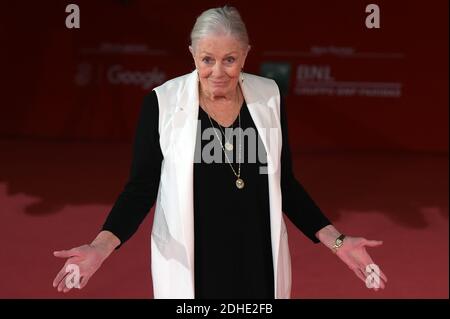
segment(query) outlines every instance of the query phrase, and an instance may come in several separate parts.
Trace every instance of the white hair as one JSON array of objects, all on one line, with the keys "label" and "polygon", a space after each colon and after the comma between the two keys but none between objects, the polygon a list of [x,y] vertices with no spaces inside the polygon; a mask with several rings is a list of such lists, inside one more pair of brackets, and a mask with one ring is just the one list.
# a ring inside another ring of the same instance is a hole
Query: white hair
[{"label": "white hair", "polygon": [[248,47],[249,41],[246,27],[238,11],[235,7],[224,6],[216,8],[209,9],[201,13],[198,17],[191,32],[191,45],[194,49],[198,41],[202,38],[209,35],[220,35],[224,34],[233,36],[241,42],[244,47]]}]

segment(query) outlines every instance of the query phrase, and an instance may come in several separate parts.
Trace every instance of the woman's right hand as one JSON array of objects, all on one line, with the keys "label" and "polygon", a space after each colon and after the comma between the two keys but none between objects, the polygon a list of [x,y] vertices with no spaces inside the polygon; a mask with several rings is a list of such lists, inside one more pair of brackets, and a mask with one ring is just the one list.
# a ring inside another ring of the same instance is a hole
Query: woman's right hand
[{"label": "woman's right hand", "polygon": [[[89,280],[107,258],[121,242],[113,233],[106,231],[102,231],[92,243],[73,248],[68,250],[56,251],[54,252],[54,256],[61,258],[68,258],[62,268],[56,276],[53,282],[53,286],[60,292],[67,292],[74,287],[81,289],[85,287]],[[80,273],[72,275],[71,273],[77,269]],[[70,281],[72,276],[75,281],[73,283]],[[69,285],[65,284],[67,280],[71,283]],[[71,274],[69,278],[66,277]]]}]

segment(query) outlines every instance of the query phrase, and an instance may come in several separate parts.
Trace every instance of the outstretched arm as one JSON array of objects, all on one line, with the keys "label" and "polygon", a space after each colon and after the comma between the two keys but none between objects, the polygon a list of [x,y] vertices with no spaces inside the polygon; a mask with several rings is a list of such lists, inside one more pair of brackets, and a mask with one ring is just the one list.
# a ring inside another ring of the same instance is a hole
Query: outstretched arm
[{"label": "outstretched arm", "polygon": [[[158,104],[156,95],[154,90],[144,98],[136,130],[132,163],[129,179],[123,191],[117,199],[98,235],[91,243],[69,249],[54,252],[54,256],[61,258],[66,258],[66,262],[54,279],[53,285],[58,291],[67,292],[74,288],[83,288],[92,276],[112,252],[117,249],[134,234],[154,203],[156,198],[159,184],[161,163],[163,158],[159,144],[158,123]],[[67,281],[73,277],[78,282],[68,285]]]},{"label": "outstretched arm", "polygon": [[332,224],[296,178],[293,172],[288,136],[287,119],[284,101],[282,98],[281,103],[281,121],[283,140],[281,159],[281,180],[283,211],[296,226],[311,240],[315,243],[320,242],[333,251],[356,275],[360,279],[365,282],[368,288],[383,289],[387,281],[387,277],[374,263],[372,259],[366,250],[366,247],[375,247],[381,245],[382,241],[368,240],[364,238],[347,236],[344,238],[343,245],[337,249],[333,248],[337,239],[341,234]]},{"label": "outstretched arm", "polygon": [[157,97],[154,90],[144,98],[137,125],[133,149],[133,157],[128,181],[123,191],[118,197],[107,218],[102,228],[103,231],[109,231],[119,238],[121,244],[115,248],[120,248],[128,239],[132,237],[154,204],[156,199],[159,185],[161,168],[163,157],[159,142],[158,124],[159,118],[159,109]]}]

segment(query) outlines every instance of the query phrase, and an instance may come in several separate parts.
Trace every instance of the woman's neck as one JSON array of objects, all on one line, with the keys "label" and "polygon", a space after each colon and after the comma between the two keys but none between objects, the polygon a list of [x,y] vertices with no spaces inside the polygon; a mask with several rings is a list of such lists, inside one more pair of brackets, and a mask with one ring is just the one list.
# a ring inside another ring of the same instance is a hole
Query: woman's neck
[{"label": "woman's neck", "polygon": [[237,86],[235,91],[229,94],[223,95],[215,95],[206,91],[203,90],[199,84],[199,95],[200,101],[202,101],[209,104],[220,105],[240,104],[241,98],[240,90],[239,85]]}]

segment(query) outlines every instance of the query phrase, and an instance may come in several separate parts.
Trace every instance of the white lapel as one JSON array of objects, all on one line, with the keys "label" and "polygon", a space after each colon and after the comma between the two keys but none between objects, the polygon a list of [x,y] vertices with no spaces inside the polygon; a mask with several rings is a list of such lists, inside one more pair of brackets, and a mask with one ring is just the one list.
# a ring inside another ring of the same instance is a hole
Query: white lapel
[{"label": "white lapel", "polygon": [[198,76],[196,70],[188,76],[185,86],[177,98],[177,103],[173,120],[173,136],[174,150],[177,150],[175,157],[177,164],[172,167],[176,170],[177,181],[184,181],[176,185],[177,189],[178,202],[187,206],[183,207],[179,207],[180,217],[178,226],[182,229],[185,241],[189,267],[191,271],[192,283],[194,282],[194,230],[193,175],[193,169],[194,159],[199,106],[198,89]]},{"label": "white lapel", "polygon": [[[281,206],[280,179],[280,157],[282,144],[281,127],[280,125],[279,110],[273,109],[279,105],[276,101],[279,97],[275,96],[262,98],[258,93],[265,87],[254,87],[252,81],[247,81],[246,77],[251,79],[252,75],[244,74],[244,81],[240,82],[241,87],[250,113],[260,136],[265,147],[267,155],[267,168],[269,192],[271,233],[272,251],[273,259],[274,273],[278,274],[278,262],[280,239],[282,217]],[[278,295],[278,276],[276,274],[275,278],[275,294]]]},{"label": "white lapel", "polygon": [[277,128],[279,127],[276,114],[273,108],[275,105],[267,103],[268,101],[261,97],[258,93],[258,91],[264,88],[258,87],[254,87],[252,81],[249,81],[252,75],[244,73],[244,81],[239,81],[248,109],[257,129],[267,153],[267,159],[269,168],[269,172],[275,172],[271,169],[276,169],[278,161],[273,157],[277,155],[278,146],[281,151],[281,145],[279,142],[278,137],[279,133]]}]

